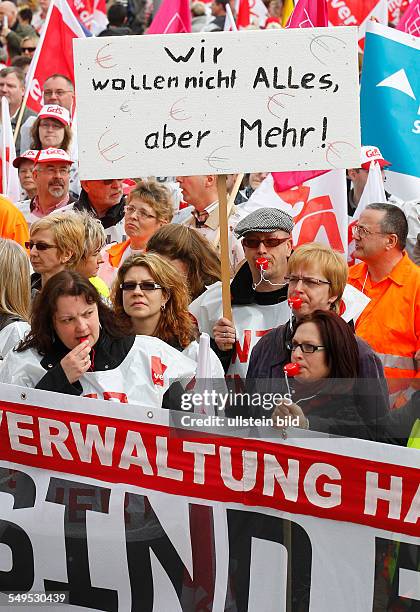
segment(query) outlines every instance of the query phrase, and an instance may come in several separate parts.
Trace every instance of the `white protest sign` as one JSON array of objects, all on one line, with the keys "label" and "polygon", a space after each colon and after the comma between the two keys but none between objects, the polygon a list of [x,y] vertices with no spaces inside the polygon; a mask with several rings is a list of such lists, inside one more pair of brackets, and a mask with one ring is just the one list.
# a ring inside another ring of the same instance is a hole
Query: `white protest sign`
[{"label": "white protest sign", "polygon": [[148,175],[187,175],[218,173],[346,168],[360,165],[359,95],[356,27],[339,27],[257,32],[207,33],[184,35],[75,39],[74,46],[80,173],[82,179],[133,177]]}]

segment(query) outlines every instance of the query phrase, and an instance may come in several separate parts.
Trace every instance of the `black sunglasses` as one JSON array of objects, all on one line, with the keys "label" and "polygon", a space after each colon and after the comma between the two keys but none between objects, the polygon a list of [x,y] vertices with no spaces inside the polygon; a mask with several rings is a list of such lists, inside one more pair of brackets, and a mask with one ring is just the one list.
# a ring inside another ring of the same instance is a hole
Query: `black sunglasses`
[{"label": "black sunglasses", "polygon": [[36,243],[32,241],[26,241],[25,244],[26,249],[31,250],[35,247],[38,251],[44,251],[53,248],[59,248],[55,245],[50,245],[46,243],[40,242]]},{"label": "black sunglasses", "polygon": [[26,48],[21,48],[22,53],[29,52],[34,52],[36,49],[36,47],[24,47]]},{"label": "black sunglasses", "polygon": [[152,281],[135,282],[133,281],[127,281],[120,284],[120,288],[124,291],[134,291],[138,287],[143,291],[150,291],[158,289],[162,289],[161,285],[158,284]]},{"label": "black sunglasses", "polygon": [[288,237],[284,238],[267,238],[263,239],[255,238],[244,238],[242,242],[243,245],[248,248],[258,248],[261,243],[263,243],[265,247],[273,248],[276,247],[290,239],[289,235]]}]

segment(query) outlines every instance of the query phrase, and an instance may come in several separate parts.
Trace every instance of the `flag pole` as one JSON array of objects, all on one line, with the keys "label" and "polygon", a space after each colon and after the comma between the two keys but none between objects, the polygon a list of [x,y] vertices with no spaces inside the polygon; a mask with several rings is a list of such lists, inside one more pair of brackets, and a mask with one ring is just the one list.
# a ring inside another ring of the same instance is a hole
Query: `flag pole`
[{"label": "flag pole", "polygon": [[[223,316],[232,322],[232,314],[230,288],[230,268],[229,255],[228,232],[227,196],[226,174],[217,175],[217,185],[219,204],[219,216],[220,238],[221,271],[222,287],[222,294]],[[231,345],[228,344],[225,346],[227,351]]]},{"label": "flag pole", "polygon": [[55,4],[55,0],[51,0],[39,41],[27,74],[25,92],[19,112],[13,136],[14,142],[16,144],[23,118],[23,115],[26,108],[27,102],[31,89],[33,79],[40,55],[53,8]]},{"label": "flag pole", "polygon": [[5,105],[8,103],[6,97],[3,96],[1,100],[1,106],[2,132],[2,192],[5,197],[7,194],[7,170],[6,147],[6,136],[5,113]]}]

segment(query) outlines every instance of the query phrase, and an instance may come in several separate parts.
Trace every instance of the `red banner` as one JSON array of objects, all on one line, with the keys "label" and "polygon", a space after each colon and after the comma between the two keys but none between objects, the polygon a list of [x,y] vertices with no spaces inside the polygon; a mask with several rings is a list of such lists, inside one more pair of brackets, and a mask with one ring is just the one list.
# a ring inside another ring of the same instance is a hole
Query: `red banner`
[{"label": "red banner", "polygon": [[[0,459],[53,471],[79,475],[111,483],[124,483],[176,495],[278,509],[288,512],[341,521],[346,521],[415,536],[419,536],[420,504],[420,486],[419,471],[413,468],[270,442],[193,432],[185,429],[176,431],[167,427],[87,414],[2,402],[0,406]],[[192,414],[184,413],[181,422],[188,427]],[[221,417],[202,417],[202,426],[208,425],[206,419],[216,419]]]}]

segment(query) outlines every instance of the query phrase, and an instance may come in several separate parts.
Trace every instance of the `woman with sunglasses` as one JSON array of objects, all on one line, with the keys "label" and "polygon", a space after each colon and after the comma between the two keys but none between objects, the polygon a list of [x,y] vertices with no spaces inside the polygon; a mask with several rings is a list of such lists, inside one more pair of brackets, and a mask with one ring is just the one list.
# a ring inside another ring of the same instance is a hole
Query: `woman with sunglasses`
[{"label": "woman with sunglasses", "polygon": [[[188,290],[183,278],[172,264],[155,253],[148,253],[141,255],[135,255],[125,261],[119,269],[113,288],[111,298],[117,318],[130,329],[133,334],[153,336],[171,345],[192,359],[197,360],[198,352],[197,334],[193,320],[188,311],[189,297]],[[211,350],[211,360],[212,378],[224,380],[223,368],[216,354]]]},{"label": "woman with sunglasses", "polygon": [[30,228],[30,240],[25,246],[29,251],[30,259],[34,272],[31,276],[31,286],[33,295],[41,289],[48,279],[64,269],[71,269],[76,267],[82,258],[85,247],[85,228],[79,215],[72,211],[57,212],[50,214],[34,222]]},{"label": "woman with sunglasses", "polygon": [[93,285],[85,278],[73,271],[65,270],[49,278],[34,301],[31,319],[31,330],[22,343],[13,351],[9,352],[0,371],[0,382],[80,396],[87,396],[100,399],[112,399],[125,403],[139,404],[147,408],[160,408],[171,381],[182,378],[188,381],[194,376],[196,366],[194,362],[158,339],[128,335],[113,313],[103,302]]},{"label": "woman with sunglasses", "polygon": [[[247,376],[248,385],[254,386],[254,380],[284,378],[283,367],[291,361],[291,351],[287,348],[297,324],[302,318],[311,314],[316,310],[331,311],[339,314],[342,310],[341,301],[346,285],[349,268],[341,254],[322,244],[311,243],[299,246],[289,258],[286,279],[288,283],[288,297],[291,301],[293,317],[292,321],[275,328],[260,339],[252,351]],[[355,335],[355,341],[358,348],[358,384],[356,390],[359,395],[358,405],[362,417],[371,428],[373,436],[378,437],[384,432],[377,422],[389,412],[389,400],[383,368],[379,358],[366,342]]]},{"label": "woman with sunglasses", "polygon": [[126,202],[124,220],[125,232],[128,237],[127,241],[111,246],[105,253],[106,263],[101,269],[101,277],[106,281],[114,279],[117,270],[124,261],[133,254],[139,254],[145,251],[147,243],[151,237],[158,229],[172,220],[173,215],[172,196],[167,188],[153,179],[141,180],[130,193]]}]

